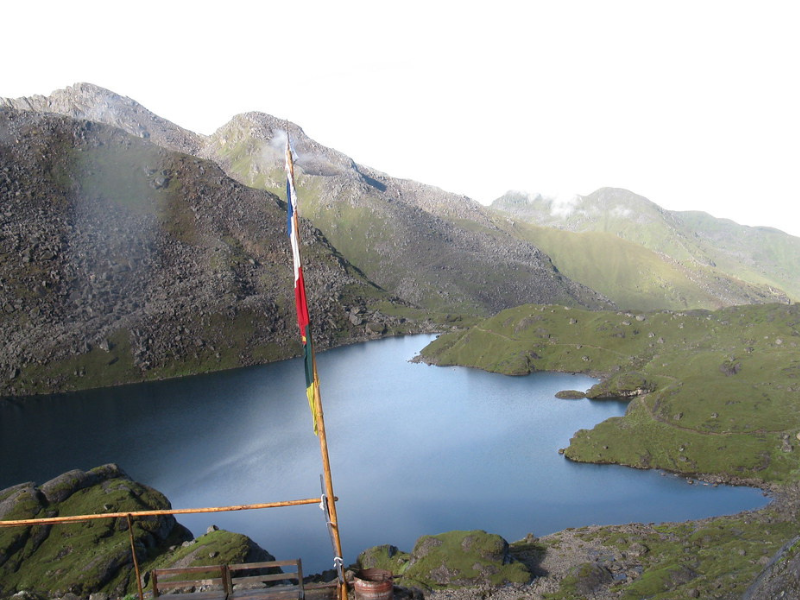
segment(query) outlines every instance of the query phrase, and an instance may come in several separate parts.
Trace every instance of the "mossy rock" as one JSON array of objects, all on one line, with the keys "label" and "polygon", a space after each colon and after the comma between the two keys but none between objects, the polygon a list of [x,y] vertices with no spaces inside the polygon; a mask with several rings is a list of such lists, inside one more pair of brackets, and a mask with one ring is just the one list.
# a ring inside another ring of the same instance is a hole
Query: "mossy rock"
[{"label": "mossy rock", "polygon": [[[68,593],[85,595],[102,590],[113,595],[124,595],[133,586],[131,548],[127,520],[116,518],[56,525],[3,528],[0,534],[0,596],[10,595],[19,590],[26,590],[45,595],[62,595]],[[107,465],[87,472],[76,470],[68,472],[38,487],[33,484],[23,484],[0,493],[4,521],[49,516],[61,516],[164,509],[171,508],[168,500],[156,490],[130,480],[117,465]],[[134,520],[133,535],[137,558],[141,563],[170,546],[192,536],[170,516]]]},{"label": "mossy rock", "polygon": [[509,553],[509,545],[500,535],[477,531],[453,531],[433,536],[424,536],[418,539],[411,554],[410,561],[399,583],[404,586],[434,589],[454,588],[481,585],[499,586],[511,583],[528,583],[532,575],[522,563],[514,562]]},{"label": "mossy rock", "polygon": [[223,530],[213,530],[193,540],[185,542],[178,548],[162,555],[149,565],[150,569],[161,568],[174,568],[255,562],[274,561],[275,557],[259,546],[248,536]]},{"label": "mossy rock", "polygon": [[408,553],[400,551],[397,547],[390,545],[382,545],[367,549],[360,554],[357,559],[357,566],[362,570],[373,568],[382,569],[391,572],[395,577],[403,574],[407,568],[411,557]]},{"label": "mossy rock", "polygon": [[[111,518],[77,523],[0,528],[0,599],[22,590],[47,597],[62,597],[67,593],[85,597],[92,593],[103,592],[115,598],[136,591],[127,519]],[[39,487],[32,483],[22,484],[0,491],[0,519],[17,520],[38,517],[132,512],[171,508],[168,499],[155,489],[133,481],[116,465],[107,465],[86,472],[74,470],[57,477]],[[190,542],[191,534],[170,515],[133,519],[133,537],[137,560],[146,579],[153,568],[206,565],[274,560],[272,556],[245,535],[216,530]]]}]

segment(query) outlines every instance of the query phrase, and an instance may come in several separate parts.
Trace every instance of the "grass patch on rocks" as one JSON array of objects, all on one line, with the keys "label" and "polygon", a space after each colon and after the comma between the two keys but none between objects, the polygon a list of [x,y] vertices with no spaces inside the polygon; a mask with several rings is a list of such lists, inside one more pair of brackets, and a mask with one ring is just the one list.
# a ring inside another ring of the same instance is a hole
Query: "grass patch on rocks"
[{"label": "grass patch on rocks", "polygon": [[395,546],[381,546],[370,549],[361,554],[358,559],[358,566],[363,569],[370,568],[384,569],[392,572],[398,585],[431,590],[464,587],[479,585],[501,586],[508,584],[524,584],[531,580],[531,573],[523,563],[512,559],[508,544],[500,535],[477,531],[453,531],[440,534],[423,536],[418,539],[411,553],[400,552]]}]

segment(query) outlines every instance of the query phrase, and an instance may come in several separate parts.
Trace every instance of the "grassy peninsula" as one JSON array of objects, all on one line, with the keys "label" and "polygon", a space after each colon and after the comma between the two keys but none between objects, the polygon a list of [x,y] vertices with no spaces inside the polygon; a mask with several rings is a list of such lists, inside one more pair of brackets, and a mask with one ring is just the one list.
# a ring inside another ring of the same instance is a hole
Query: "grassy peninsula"
[{"label": "grassy peninsula", "polygon": [[528,305],[504,311],[469,329],[443,335],[422,351],[422,360],[439,365],[458,364],[511,375],[523,375],[537,370],[590,373],[603,379],[586,394],[593,399],[628,397],[632,399],[625,416],[607,420],[591,430],[578,430],[564,454],[574,461],[621,464],[641,468],[658,468],[693,476],[712,476],[722,480],[760,485],[789,483],[800,480],[799,457],[800,407],[796,404],[800,387],[800,309],[795,305],[773,304],[730,307],[715,311],[595,312],[552,306]]}]

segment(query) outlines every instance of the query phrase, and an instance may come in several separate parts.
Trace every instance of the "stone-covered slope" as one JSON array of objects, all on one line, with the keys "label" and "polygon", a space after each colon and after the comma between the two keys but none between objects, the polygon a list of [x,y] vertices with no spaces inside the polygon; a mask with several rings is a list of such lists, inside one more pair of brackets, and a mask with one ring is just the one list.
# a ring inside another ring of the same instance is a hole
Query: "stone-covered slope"
[{"label": "stone-covered slope", "polygon": [[800,538],[795,537],[786,544],[780,550],[771,560],[765,569],[742,596],[742,600],[772,600],[778,598],[800,598],[800,553]]},{"label": "stone-covered slope", "polygon": [[[0,337],[0,397],[124,383],[265,362],[295,355],[299,348],[294,311],[292,270],[284,203],[267,192],[251,189],[228,178],[216,164],[190,155],[174,152],[106,125],[50,114],[0,107]],[[410,326],[375,311],[375,301],[391,307],[393,300],[346,262],[315,228],[302,224],[307,286],[319,348],[370,337],[373,332],[406,331]]]}]

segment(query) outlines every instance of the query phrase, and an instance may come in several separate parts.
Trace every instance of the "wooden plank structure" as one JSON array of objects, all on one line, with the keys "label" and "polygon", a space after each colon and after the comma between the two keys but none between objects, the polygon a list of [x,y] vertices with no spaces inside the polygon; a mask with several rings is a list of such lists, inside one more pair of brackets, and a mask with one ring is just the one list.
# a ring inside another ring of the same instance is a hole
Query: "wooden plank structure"
[{"label": "wooden plank structure", "polygon": [[151,572],[153,598],[158,598],[166,592],[171,596],[188,596],[193,600],[306,600],[307,594],[316,598],[335,597],[337,590],[337,584],[313,584],[308,586],[304,583],[301,558],[296,560],[270,561],[225,565],[156,569]]},{"label": "wooden plank structure", "polygon": [[151,578],[153,598],[157,598],[168,590],[174,590],[175,595],[191,594],[194,600],[226,600],[230,586],[230,574],[225,565],[212,565],[166,569],[155,569],[151,571]]},{"label": "wooden plank structure", "polygon": [[[230,586],[228,599],[245,599],[250,600],[279,599],[304,600],[305,594],[301,560],[273,561],[257,563],[229,564],[228,569],[230,574],[229,581]],[[258,574],[254,572],[277,568],[282,569],[281,573],[263,574]],[[248,587],[254,584],[265,584],[272,582],[281,582],[273,587]],[[293,567],[292,571],[286,571],[286,567]]]}]

